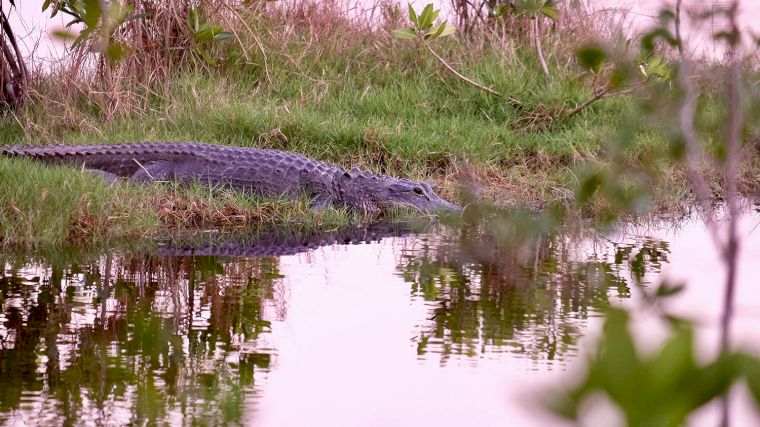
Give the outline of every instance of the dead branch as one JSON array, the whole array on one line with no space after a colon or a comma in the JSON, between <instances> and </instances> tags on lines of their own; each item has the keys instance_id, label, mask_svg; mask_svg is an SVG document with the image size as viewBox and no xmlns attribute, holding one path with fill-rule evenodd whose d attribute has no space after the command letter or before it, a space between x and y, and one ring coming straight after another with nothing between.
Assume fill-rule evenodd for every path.
<instances>
[{"instance_id":1,"label":"dead branch","mask_svg":"<svg viewBox=\"0 0 760 427\"><path fill-rule=\"evenodd\" d=\"M497 96L504 96L499 92L489 87L483 85L465 76L460 73L444 60L441 56L436 53L423 37L420 37L421 42L434 57L450 72L460 79L477 88ZM516 108L522 107L522 103L515 98L509 96L505 96L509 103Z\"/></svg>"}]
</instances>

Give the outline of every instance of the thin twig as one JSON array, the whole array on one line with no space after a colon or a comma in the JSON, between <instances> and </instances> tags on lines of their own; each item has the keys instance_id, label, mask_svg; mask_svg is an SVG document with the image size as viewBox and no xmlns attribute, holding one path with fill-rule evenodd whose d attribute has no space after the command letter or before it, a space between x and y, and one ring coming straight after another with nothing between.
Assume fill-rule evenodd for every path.
<instances>
[{"instance_id":1,"label":"thin twig","mask_svg":"<svg viewBox=\"0 0 760 427\"><path fill-rule=\"evenodd\" d=\"M153 182L157 182L156 180L148 170L135 158L131 159L142 169Z\"/></svg>"},{"instance_id":2,"label":"thin twig","mask_svg":"<svg viewBox=\"0 0 760 427\"><path fill-rule=\"evenodd\" d=\"M684 142L685 154L685 166L694 191L697 197L697 202L701 204L703 212L707 213L710 207L708 202L711 198L711 193L701 166L704 162L704 153L695 130L694 119L696 112L696 106L697 94L690 79L690 62L687 58L681 65L678 75L678 81L684 93L684 98L679 111L679 125ZM717 230L714 220L711 215L706 214L704 218L707 228L716 247L722 247L722 242Z\"/></svg>"},{"instance_id":3,"label":"thin twig","mask_svg":"<svg viewBox=\"0 0 760 427\"><path fill-rule=\"evenodd\" d=\"M684 61L684 52L683 41L680 28L681 26L681 12L682 0L677 0L675 6L675 17L674 24L675 36L680 59L683 64Z\"/></svg>"},{"instance_id":4,"label":"thin twig","mask_svg":"<svg viewBox=\"0 0 760 427\"><path fill-rule=\"evenodd\" d=\"M480 89L497 96L503 96L500 92L476 82L463 75L456 70L434 51L424 38L423 36L419 37L422 43L435 58L449 71L462 80ZM506 97L510 104L516 107L521 107L522 103L518 100L507 95Z\"/></svg>"},{"instance_id":5,"label":"thin twig","mask_svg":"<svg viewBox=\"0 0 760 427\"><path fill-rule=\"evenodd\" d=\"M610 87L605 88L596 92L592 97L582 102L567 112L563 115L563 119L567 119L575 115L593 103L603 98L610 92Z\"/></svg>"},{"instance_id":6,"label":"thin twig","mask_svg":"<svg viewBox=\"0 0 760 427\"><path fill-rule=\"evenodd\" d=\"M536 14L532 27L534 35L534 40L536 45L537 53L541 67L546 78L547 84L547 88L551 90L553 85L551 76L549 72L547 64L543 54L542 49L540 38L540 16Z\"/></svg>"},{"instance_id":7,"label":"thin twig","mask_svg":"<svg viewBox=\"0 0 760 427\"><path fill-rule=\"evenodd\" d=\"M723 331L722 348L724 352L729 350L729 330L732 311L732 304L738 257L739 243L737 233L737 222L739 214L738 201L738 179L739 169L742 159L741 131L743 124L740 87L741 73L741 65L738 60L737 53L740 41L736 40L732 40L728 53L729 68L728 89L728 96L727 100L729 109L728 125L726 135L726 156L725 167L726 195L729 217L727 240L723 255L727 264L726 299L726 310L723 317ZM731 30L738 33L737 12L738 2L734 0L729 10L729 18Z\"/></svg>"},{"instance_id":8,"label":"thin twig","mask_svg":"<svg viewBox=\"0 0 760 427\"><path fill-rule=\"evenodd\" d=\"M729 112L726 136L726 155L725 166L726 196L729 217L726 243L722 253L726 267L726 274L724 294L724 307L721 322L721 353L726 354L730 351L730 333L733 311L740 244L737 231L737 225L739 213L738 204L738 175L742 157L741 131L743 123L742 110L742 102L740 89L741 77L741 65L737 57L740 46L740 34L737 20L738 6L738 0L734 0L728 10L728 17L730 25L730 30L735 37L729 37L728 61L729 73L727 85L728 93L727 100ZM726 427L730 424L729 409L730 390L727 390L723 398L722 413L722 426Z\"/></svg>"}]
</instances>

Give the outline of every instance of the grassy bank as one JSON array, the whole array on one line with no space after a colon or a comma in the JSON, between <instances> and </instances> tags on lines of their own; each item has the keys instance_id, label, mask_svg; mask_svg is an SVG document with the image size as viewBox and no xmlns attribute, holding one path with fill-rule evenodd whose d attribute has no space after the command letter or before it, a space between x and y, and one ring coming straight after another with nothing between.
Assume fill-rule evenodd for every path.
<instances>
[{"instance_id":1,"label":"grassy bank","mask_svg":"<svg viewBox=\"0 0 760 427\"><path fill-rule=\"evenodd\" d=\"M640 126L639 106L633 96L621 96L600 101L570 119L541 130L528 132L511 126L529 111L577 104L590 97L589 77L572 60L567 38L583 29L547 34L545 44L554 85L548 89L529 41L514 35L475 41L457 37L435 44L440 53L464 73L502 92L520 98L522 109L453 78L418 45L390 37L391 21L377 28L325 11L299 21L287 14L271 13L264 22L249 21L238 42L215 47L214 54L223 59L217 67L191 61L153 82L128 79L114 68L108 78L97 78L102 71L74 71L68 62L35 77L33 96L21 114L5 117L0 125L0 144L84 144L146 140L194 140L217 144L266 147L296 151L326 161L399 176L437 181L445 198L458 199L463 182L468 181L481 197L499 204L538 207L554 201L569 202L577 186L579 170L590 165L610 167L604 153L607 141L625 133L631 137L625 154L635 168L646 167L656 172L657 205L667 207L682 199L687 190L681 171L667 164L643 165L637 161L651 152L666 149L664 136ZM291 222L345 222L351 220L345 212L308 213L305 202L251 201L233 192L158 186L140 188L126 184L108 185L88 173L62 168L45 168L30 162L0 159L0 240L3 245L36 245L75 241L100 241L124 236L149 237L167 228Z\"/></svg>"}]
</instances>

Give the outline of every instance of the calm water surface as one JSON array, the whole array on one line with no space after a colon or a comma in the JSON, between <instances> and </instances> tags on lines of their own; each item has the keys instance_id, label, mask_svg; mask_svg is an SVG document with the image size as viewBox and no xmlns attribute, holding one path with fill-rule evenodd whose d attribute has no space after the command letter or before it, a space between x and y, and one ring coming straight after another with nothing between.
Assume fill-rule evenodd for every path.
<instances>
[{"instance_id":1,"label":"calm water surface","mask_svg":"<svg viewBox=\"0 0 760 427\"><path fill-rule=\"evenodd\" d=\"M326 236L252 236L243 240L210 242L191 251L179 243L137 253L126 252L53 254L3 258L0 279L0 424L11 425L236 424L271 426L502 425L563 425L536 409L539 396L576 378L599 331L604 307L612 303L632 308L640 340L653 348L664 335L664 328L641 308L641 288L665 278L688 281L688 289L668 306L669 311L697 320L701 353L707 356L715 352L722 294L722 272L701 221L633 226L608 234L576 231L540 238L524 245L491 247L479 239L476 247L463 230L433 224L416 234L399 227L369 231L338 231ZM756 215L747 215L741 224L744 241L734 334L736 345L760 355L760 298L756 282L760 241L754 228L760 221ZM760 420L740 389L731 408L737 425L754 425ZM709 406L694 417L693 425L715 425L717 412ZM601 412L592 416L614 423L616 414Z\"/></svg>"}]
</instances>

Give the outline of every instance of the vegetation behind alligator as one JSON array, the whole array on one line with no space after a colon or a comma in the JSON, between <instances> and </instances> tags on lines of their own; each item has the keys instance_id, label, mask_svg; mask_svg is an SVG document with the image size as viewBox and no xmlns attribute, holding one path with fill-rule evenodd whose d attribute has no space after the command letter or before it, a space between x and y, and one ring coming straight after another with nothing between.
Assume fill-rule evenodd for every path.
<instances>
[{"instance_id":1,"label":"vegetation behind alligator","mask_svg":"<svg viewBox=\"0 0 760 427\"><path fill-rule=\"evenodd\" d=\"M0 154L13 157L30 157L47 164L75 165L96 171L112 182L124 177L139 183L174 181L184 184L195 182L217 186L231 187L259 195L297 197L304 193L311 198L311 207L317 210L331 204L369 213L377 213L390 207L408 206L427 213L442 211L459 212L460 207L439 197L427 183L374 174L353 169L349 171L299 154L271 149L247 148L188 142L147 142L141 143L111 145L45 146L0 146Z\"/></svg>"}]
</instances>

